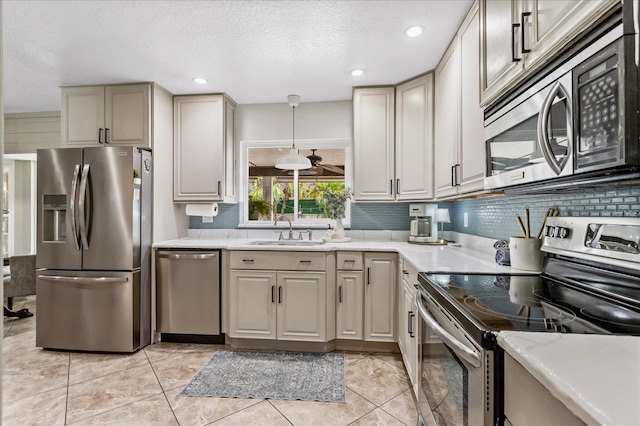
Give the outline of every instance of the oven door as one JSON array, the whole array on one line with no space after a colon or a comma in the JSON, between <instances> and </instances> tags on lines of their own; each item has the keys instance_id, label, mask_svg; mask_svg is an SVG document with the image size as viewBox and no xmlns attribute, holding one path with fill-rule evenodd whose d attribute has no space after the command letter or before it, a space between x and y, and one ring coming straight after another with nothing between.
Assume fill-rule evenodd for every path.
<instances>
[{"instance_id":1,"label":"oven door","mask_svg":"<svg viewBox=\"0 0 640 426\"><path fill-rule=\"evenodd\" d=\"M427 419L431 416L437 425L493 425L493 384L492 369L487 368L486 360L494 354L490 351L484 351L478 346L474 344L460 326L455 324L450 315L446 315L441 306L430 295L419 292L417 304L421 319L419 338L419 371L418 407L422 424L434 424Z\"/></svg>"},{"instance_id":2,"label":"oven door","mask_svg":"<svg viewBox=\"0 0 640 426\"><path fill-rule=\"evenodd\" d=\"M568 72L556 80L539 89L534 86L530 91L534 93L522 102L519 98L493 114L485 122L485 138L487 158L485 185L486 189L498 188L544 180L573 174L572 141L572 73Z\"/></svg>"}]
</instances>

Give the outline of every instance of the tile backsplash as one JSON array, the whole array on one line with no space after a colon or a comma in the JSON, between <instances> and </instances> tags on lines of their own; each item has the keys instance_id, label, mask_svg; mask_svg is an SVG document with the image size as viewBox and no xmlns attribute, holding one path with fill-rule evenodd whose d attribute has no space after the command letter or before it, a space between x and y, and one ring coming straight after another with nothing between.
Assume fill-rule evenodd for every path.
<instances>
[{"instance_id":1,"label":"tile backsplash","mask_svg":"<svg viewBox=\"0 0 640 426\"><path fill-rule=\"evenodd\" d=\"M507 239L511 236L521 234L515 218L516 213L524 217L525 206L529 206L531 230L533 234L537 233L548 208L554 206L560 208L560 216L613 216L640 217L640 181L639 184L585 189L579 192L560 192L552 194L520 195L502 195L449 202L437 202L438 206L450 209L451 223L445 225L445 230L497 239ZM364 231L405 231L409 229L409 202L389 202L385 203L353 203L351 209L351 230ZM240 204L220 204L218 216L210 223L202 223L201 217L190 217L189 229L233 229L238 227ZM464 226L464 212L468 214L468 227Z\"/></svg>"},{"instance_id":2,"label":"tile backsplash","mask_svg":"<svg viewBox=\"0 0 640 426\"><path fill-rule=\"evenodd\" d=\"M500 239L507 239L513 235L522 235L515 218L515 214L520 214L524 221L525 206L529 206L530 214L531 233L537 234L548 208L554 206L559 208L561 216L640 217L640 186L625 185L625 186L589 189L579 192L531 195L515 195L496 196L465 200L448 203L450 209L451 223L444 229L486 237ZM468 213L468 227L464 227L464 212Z\"/></svg>"}]
</instances>

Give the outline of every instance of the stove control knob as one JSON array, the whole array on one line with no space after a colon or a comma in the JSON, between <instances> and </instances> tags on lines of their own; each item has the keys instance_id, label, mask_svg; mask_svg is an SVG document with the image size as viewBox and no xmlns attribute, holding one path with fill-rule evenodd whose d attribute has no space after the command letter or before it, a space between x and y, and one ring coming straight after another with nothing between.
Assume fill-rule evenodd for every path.
<instances>
[{"instance_id":1,"label":"stove control knob","mask_svg":"<svg viewBox=\"0 0 640 426\"><path fill-rule=\"evenodd\" d=\"M546 226L545 235L548 237L552 237L554 236L555 228L552 226Z\"/></svg>"},{"instance_id":2,"label":"stove control knob","mask_svg":"<svg viewBox=\"0 0 640 426\"><path fill-rule=\"evenodd\" d=\"M559 237L562 238L567 238L570 232L569 228L566 228L563 227L559 228Z\"/></svg>"}]
</instances>

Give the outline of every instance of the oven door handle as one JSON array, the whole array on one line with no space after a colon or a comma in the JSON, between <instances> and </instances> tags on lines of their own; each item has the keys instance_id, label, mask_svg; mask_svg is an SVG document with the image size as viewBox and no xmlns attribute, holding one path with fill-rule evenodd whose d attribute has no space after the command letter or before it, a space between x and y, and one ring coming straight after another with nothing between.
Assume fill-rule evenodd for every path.
<instances>
[{"instance_id":1,"label":"oven door handle","mask_svg":"<svg viewBox=\"0 0 640 426\"><path fill-rule=\"evenodd\" d=\"M481 358L479 354L461 343L453 336L441 327L433 317L428 312L420 300L417 303L418 310L423 320L431 327L433 331L443 342L446 345L450 348L461 358L476 368L482 367Z\"/></svg>"}]
</instances>

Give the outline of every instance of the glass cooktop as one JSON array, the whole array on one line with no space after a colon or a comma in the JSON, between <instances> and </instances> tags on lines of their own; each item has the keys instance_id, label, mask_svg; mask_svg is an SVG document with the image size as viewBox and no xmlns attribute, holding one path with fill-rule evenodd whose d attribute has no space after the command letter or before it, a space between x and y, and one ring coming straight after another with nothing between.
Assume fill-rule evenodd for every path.
<instances>
[{"instance_id":1,"label":"glass cooktop","mask_svg":"<svg viewBox=\"0 0 640 426\"><path fill-rule=\"evenodd\" d=\"M537 275L435 274L419 273L419 281L423 289L433 297L472 334L503 330L540 331L571 333L624 334L640 335L640 288L607 284L593 276L594 281L592 288L586 288L561 282L548 277ZM621 298L614 299L612 287L621 287Z\"/></svg>"}]
</instances>

